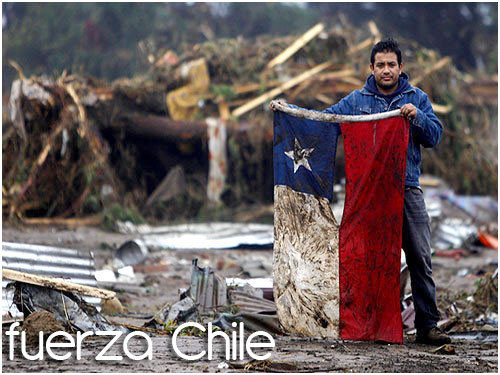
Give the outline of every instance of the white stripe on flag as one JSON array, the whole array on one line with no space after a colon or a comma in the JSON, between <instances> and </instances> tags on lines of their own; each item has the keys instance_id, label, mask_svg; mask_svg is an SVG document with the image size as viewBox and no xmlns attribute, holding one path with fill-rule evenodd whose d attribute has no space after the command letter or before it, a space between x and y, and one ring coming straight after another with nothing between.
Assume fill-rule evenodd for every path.
<instances>
[{"instance_id":1,"label":"white stripe on flag","mask_svg":"<svg viewBox=\"0 0 500 375\"><path fill-rule=\"evenodd\" d=\"M274 292L279 320L286 332L315 337L340 338L339 321L339 227L331 210L328 199L316 197L312 195L295 191L288 186L274 185L274 231L275 235L273 271L274 275Z\"/></svg>"}]
</instances>

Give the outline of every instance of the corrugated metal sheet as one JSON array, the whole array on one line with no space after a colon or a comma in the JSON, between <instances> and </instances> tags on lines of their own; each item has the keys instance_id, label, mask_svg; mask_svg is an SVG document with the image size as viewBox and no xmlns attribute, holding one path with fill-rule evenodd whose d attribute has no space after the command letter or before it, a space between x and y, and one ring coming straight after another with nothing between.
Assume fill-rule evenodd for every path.
<instances>
[{"instance_id":1,"label":"corrugated metal sheet","mask_svg":"<svg viewBox=\"0 0 500 375\"><path fill-rule=\"evenodd\" d=\"M232 303L240 308L240 312L253 313L276 311L276 307L275 303L271 301L234 290L230 291L231 301Z\"/></svg>"},{"instance_id":2,"label":"corrugated metal sheet","mask_svg":"<svg viewBox=\"0 0 500 375\"><path fill-rule=\"evenodd\" d=\"M168 226L154 227L147 225L140 225L136 226L128 222L126 223L118 223L120 232L130 234L136 234L140 236L146 247L153 249L217 249L234 248L242 246L246 246L271 247L273 243L273 225L269 224L241 223L194 223Z\"/></svg>"},{"instance_id":3,"label":"corrugated metal sheet","mask_svg":"<svg viewBox=\"0 0 500 375\"><path fill-rule=\"evenodd\" d=\"M2 242L2 267L14 270L33 274L58 278L80 284L97 287L97 282L95 276L95 264L92 252L82 252L71 249L60 248L30 244L20 243ZM12 302L13 291L5 289L10 280L2 280L2 315L4 316L9 313L15 318L23 316ZM99 308L100 298L89 297L85 296L83 299Z\"/></svg>"}]
</instances>

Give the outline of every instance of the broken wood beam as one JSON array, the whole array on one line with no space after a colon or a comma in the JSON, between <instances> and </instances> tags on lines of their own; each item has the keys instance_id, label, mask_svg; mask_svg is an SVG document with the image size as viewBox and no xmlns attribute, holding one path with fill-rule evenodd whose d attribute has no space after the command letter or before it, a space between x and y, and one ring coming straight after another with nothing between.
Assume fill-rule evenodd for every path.
<instances>
[{"instance_id":1,"label":"broken wood beam","mask_svg":"<svg viewBox=\"0 0 500 375\"><path fill-rule=\"evenodd\" d=\"M425 78L430 74L441 69L448 64L452 62L450 57L444 57L431 67L426 69L420 76L410 81L410 82L413 86L417 85Z\"/></svg>"},{"instance_id":2,"label":"broken wood beam","mask_svg":"<svg viewBox=\"0 0 500 375\"><path fill-rule=\"evenodd\" d=\"M317 79L323 81L323 80L336 79L342 78L353 77L356 73L354 69L346 69L342 70L324 73L320 75L318 75Z\"/></svg>"},{"instance_id":3,"label":"broken wood beam","mask_svg":"<svg viewBox=\"0 0 500 375\"><path fill-rule=\"evenodd\" d=\"M69 227L74 228L72 227L85 226L98 225L102 224L104 218L100 215L94 215L81 218L64 218L60 217L48 218L27 218L21 217L21 221L25 224L34 225L60 225Z\"/></svg>"},{"instance_id":4,"label":"broken wood beam","mask_svg":"<svg viewBox=\"0 0 500 375\"><path fill-rule=\"evenodd\" d=\"M263 88L273 87L278 86L282 83L281 82L276 80L271 80L273 81L258 83L252 83L240 85L237 85L233 86L233 89L236 94L245 94L251 92L260 90Z\"/></svg>"},{"instance_id":5,"label":"broken wood beam","mask_svg":"<svg viewBox=\"0 0 500 375\"><path fill-rule=\"evenodd\" d=\"M251 100L245 104L237 108L232 112L232 116L238 117L250 110L272 98L273 98L280 94L284 91L312 77L322 71L331 66L333 64L330 62L326 62L311 68L313 69L308 70L296 77L295 77L276 88Z\"/></svg>"},{"instance_id":6,"label":"broken wood beam","mask_svg":"<svg viewBox=\"0 0 500 375\"><path fill-rule=\"evenodd\" d=\"M352 55L364 49L373 44L373 38L371 37L366 39L360 43L350 48L349 49L347 52L348 55Z\"/></svg>"},{"instance_id":7,"label":"broken wood beam","mask_svg":"<svg viewBox=\"0 0 500 375\"><path fill-rule=\"evenodd\" d=\"M438 114L445 114L449 113L452 109L452 106L450 105L441 105L433 103L431 103L434 112Z\"/></svg>"},{"instance_id":8,"label":"broken wood beam","mask_svg":"<svg viewBox=\"0 0 500 375\"><path fill-rule=\"evenodd\" d=\"M375 40L375 42L379 41L381 39L381 35L379 30L375 22L373 21L369 21L368 24L369 29Z\"/></svg>"},{"instance_id":9,"label":"broken wood beam","mask_svg":"<svg viewBox=\"0 0 500 375\"><path fill-rule=\"evenodd\" d=\"M324 103L330 106L334 104L335 103L332 99L327 96L323 94L320 93L315 95L315 99Z\"/></svg>"},{"instance_id":10,"label":"broken wood beam","mask_svg":"<svg viewBox=\"0 0 500 375\"><path fill-rule=\"evenodd\" d=\"M324 30L324 24L319 23L310 29L299 38L282 52L268 63L269 64L265 68L270 69L277 65L281 64L284 62L299 50L311 40L319 34Z\"/></svg>"},{"instance_id":11,"label":"broken wood beam","mask_svg":"<svg viewBox=\"0 0 500 375\"><path fill-rule=\"evenodd\" d=\"M78 294L100 298L105 299L110 299L116 296L116 292L93 287L60 280L50 277L36 275L4 268L2 270L2 278L12 280L45 287L58 290L61 290Z\"/></svg>"}]
</instances>

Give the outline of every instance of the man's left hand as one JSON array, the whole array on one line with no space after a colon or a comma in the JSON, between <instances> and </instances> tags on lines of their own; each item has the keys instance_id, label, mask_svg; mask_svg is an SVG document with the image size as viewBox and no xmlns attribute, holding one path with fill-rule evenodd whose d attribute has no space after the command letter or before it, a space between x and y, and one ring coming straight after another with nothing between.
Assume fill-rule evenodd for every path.
<instances>
[{"instance_id":1,"label":"man's left hand","mask_svg":"<svg viewBox=\"0 0 500 375\"><path fill-rule=\"evenodd\" d=\"M417 114L417 109L413 104L409 103L404 105L400 108L401 114L402 116L409 120L416 118Z\"/></svg>"}]
</instances>

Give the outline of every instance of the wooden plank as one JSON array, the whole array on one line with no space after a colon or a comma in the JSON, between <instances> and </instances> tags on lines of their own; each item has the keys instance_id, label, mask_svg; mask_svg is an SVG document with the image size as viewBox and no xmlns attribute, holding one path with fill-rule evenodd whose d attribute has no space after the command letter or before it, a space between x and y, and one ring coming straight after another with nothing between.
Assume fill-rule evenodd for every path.
<instances>
[{"instance_id":1,"label":"wooden plank","mask_svg":"<svg viewBox=\"0 0 500 375\"><path fill-rule=\"evenodd\" d=\"M299 50L311 40L324 30L324 24L319 23L305 33L292 44L277 56L269 62L266 68L269 69L284 62Z\"/></svg>"},{"instance_id":2,"label":"wooden plank","mask_svg":"<svg viewBox=\"0 0 500 375\"><path fill-rule=\"evenodd\" d=\"M364 49L373 44L373 38L371 37L364 40L364 41L360 43L355 46L351 47L347 52L348 55L352 55Z\"/></svg>"},{"instance_id":3,"label":"wooden plank","mask_svg":"<svg viewBox=\"0 0 500 375\"><path fill-rule=\"evenodd\" d=\"M449 113L452 109L453 108L449 105L441 105L433 103L431 103L434 112L438 114L445 114Z\"/></svg>"},{"instance_id":4,"label":"wooden plank","mask_svg":"<svg viewBox=\"0 0 500 375\"><path fill-rule=\"evenodd\" d=\"M103 216L98 215L79 218L63 218L59 217L49 218L20 218L24 224L39 225L62 225L70 227L73 227L89 225L100 225L103 221Z\"/></svg>"},{"instance_id":5,"label":"wooden plank","mask_svg":"<svg viewBox=\"0 0 500 375\"><path fill-rule=\"evenodd\" d=\"M233 86L233 89L236 94L243 94L251 92L261 90L259 89L278 86L282 83L276 80L271 81L262 83L252 83L243 85L239 85Z\"/></svg>"},{"instance_id":6,"label":"wooden plank","mask_svg":"<svg viewBox=\"0 0 500 375\"><path fill-rule=\"evenodd\" d=\"M6 279L12 280L59 290L105 299L110 299L116 296L116 292L102 289L59 280L49 277L36 275L4 268L2 270L2 277Z\"/></svg>"},{"instance_id":7,"label":"wooden plank","mask_svg":"<svg viewBox=\"0 0 500 375\"><path fill-rule=\"evenodd\" d=\"M379 30L377 26L374 21L369 21L368 25L370 32L373 36L375 40L375 42L377 42L381 39L381 35Z\"/></svg>"},{"instance_id":8,"label":"wooden plank","mask_svg":"<svg viewBox=\"0 0 500 375\"><path fill-rule=\"evenodd\" d=\"M422 74L422 75L410 81L411 84L415 86L419 84L422 80L430 74L438 70L439 70L448 64L452 62L450 57L445 57L440 60L435 64L431 67L425 70Z\"/></svg>"},{"instance_id":9,"label":"wooden plank","mask_svg":"<svg viewBox=\"0 0 500 375\"><path fill-rule=\"evenodd\" d=\"M324 103L330 106L334 104L334 101L330 98L327 96L323 94L319 93L320 94L315 95L315 99Z\"/></svg>"},{"instance_id":10,"label":"wooden plank","mask_svg":"<svg viewBox=\"0 0 500 375\"><path fill-rule=\"evenodd\" d=\"M235 109L232 113L233 116L238 117L250 110L272 98L273 98L280 94L284 91L308 79L322 71L333 64L330 62L326 62L313 68L286 82L280 86L274 89L251 100L245 104Z\"/></svg>"},{"instance_id":11,"label":"wooden plank","mask_svg":"<svg viewBox=\"0 0 500 375\"><path fill-rule=\"evenodd\" d=\"M317 79L322 81L332 79L345 78L354 76L357 72L353 69L346 69L338 71L324 73L320 75L318 75Z\"/></svg>"}]
</instances>

